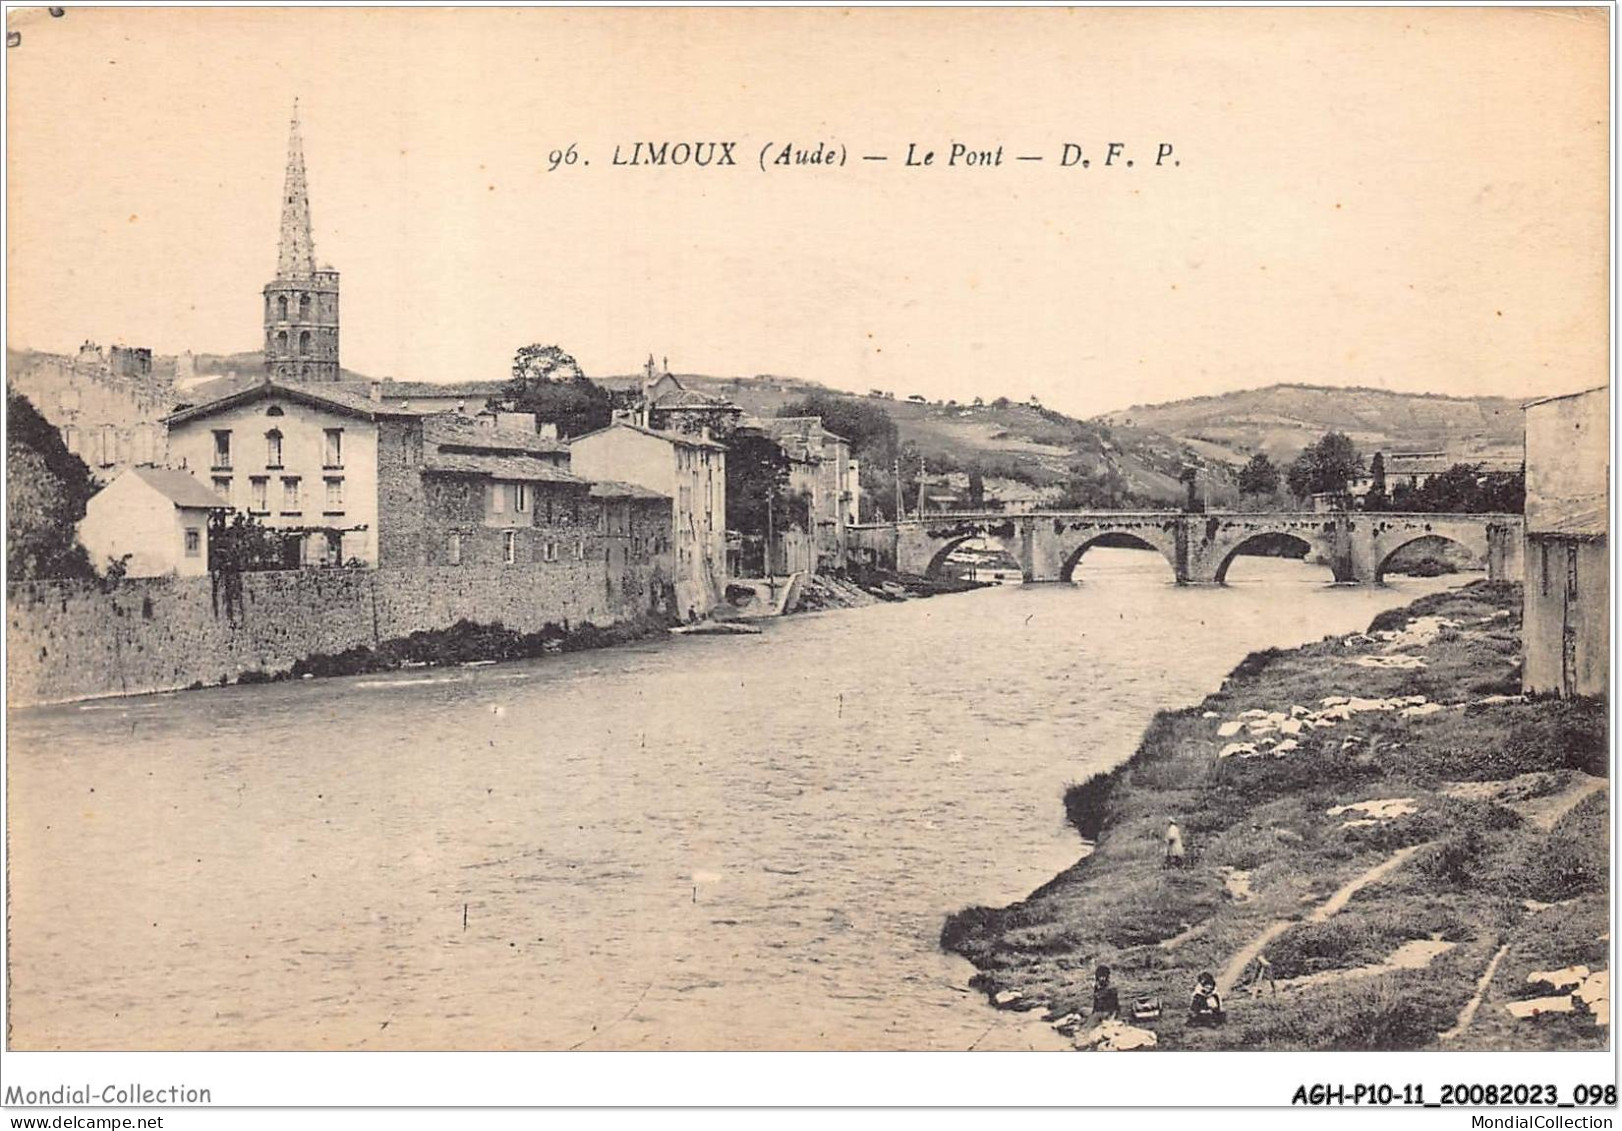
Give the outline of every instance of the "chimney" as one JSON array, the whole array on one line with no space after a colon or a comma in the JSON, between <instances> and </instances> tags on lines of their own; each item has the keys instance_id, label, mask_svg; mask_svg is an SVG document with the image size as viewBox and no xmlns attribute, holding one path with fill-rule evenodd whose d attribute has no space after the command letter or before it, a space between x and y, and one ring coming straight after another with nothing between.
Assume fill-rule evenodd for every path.
<instances>
[{"instance_id":1,"label":"chimney","mask_svg":"<svg viewBox=\"0 0 1622 1131\"><path fill-rule=\"evenodd\" d=\"M556 422L543 422L538 425L538 433L541 439L556 441L558 438L558 427Z\"/></svg>"},{"instance_id":2,"label":"chimney","mask_svg":"<svg viewBox=\"0 0 1622 1131\"><path fill-rule=\"evenodd\" d=\"M382 402L382 388L380 383L376 381L372 381L369 385L368 393L369 399L375 402Z\"/></svg>"}]
</instances>

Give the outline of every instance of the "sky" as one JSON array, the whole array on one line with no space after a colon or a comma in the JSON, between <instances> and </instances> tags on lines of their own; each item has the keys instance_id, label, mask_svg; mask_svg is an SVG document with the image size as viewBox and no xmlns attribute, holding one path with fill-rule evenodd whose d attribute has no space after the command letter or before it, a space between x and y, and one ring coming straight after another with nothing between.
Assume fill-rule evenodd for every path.
<instances>
[{"instance_id":1,"label":"sky","mask_svg":"<svg viewBox=\"0 0 1622 1131\"><path fill-rule=\"evenodd\" d=\"M1076 415L1287 381L1451 394L1529 397L1589 387L1607 380L1609 110L1606 9L1259 9L789 10L77 9L13 13L8 65L8 345L66 353L88 338L174 353L247 351L261 346L261 288L273 275L289 112L299 98L317 255L342 273L342 364L366 375L437 381L504 378L520 345L561 344L593 375L634 372L651 352L680 372L793 375L842 388L959 399L1031 396ZM614 166L638 142L733 141L736 167ZM760 168L762 148L842 146L847 164ZM947 166L952 144L1004 153L998 166ZM574 144L576 161L549 172L549 154ZM1065 143L1079 145L1089 167L1062 164ZM1108 142L1126 146L1107 168Z\"/></svg>"}]
</instances>

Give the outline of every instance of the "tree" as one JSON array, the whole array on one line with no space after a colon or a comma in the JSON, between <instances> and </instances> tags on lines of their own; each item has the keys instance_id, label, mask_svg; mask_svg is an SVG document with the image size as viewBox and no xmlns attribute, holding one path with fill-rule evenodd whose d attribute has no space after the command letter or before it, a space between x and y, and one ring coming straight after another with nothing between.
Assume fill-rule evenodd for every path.
<instances>
[{"instance_id":1,"label":"tree","mask_svg":"<svg viewBox=\"0 0 1622 1131\"><path fill-rule=\"evenodd\" d=\"M805 525L807 516L794 514L789 502L788 487L790 475L789 458L780 445L768 435L755 429L744 429L735 433L729 442L726 463L726 523L728 529L747 535L766 535L768 526L768 503L771 510L771 523L778 531L790 525Z\"/></svg>"},{"instance_id":2,"label":"tree","mask_svg":"<svg viewBox=\"0 0 1622 1131\"><path fill-rule=\"evenodd\" d=\"M982 510L985 505L985 489L984 476L977 466L968 472L968 504L971 510Z\"/></svg>"},{"instance_id":3,"label":"tree","mask_svg":"<svg viewBox=\"0 0 1622 1131\"><path fill-rule=\"evenodd\" d=\"M1241 494L1260 495L1273 495L1278 489L1280 482L1280 474L1278 469L1266 454L1257 452L1240 471L1238 477L1238 486Z\"/></svg>"},{"instance_id":4,"label":"tree","mask_svg":"<svg viewBox=\"0 0 1622 1131\"><path fill-rule=\"evenodd\" d=\"M1460 463L1429 477L1423 485L1414 488L1399 484L1393 500L1394 509L1427 513L1522 513L1524 509L1524 471L1483 473L1478 465Z\"/></svg>"},{"instance_id":5,"label":"tree","mask_svg":"<svg viewBox=\"0 0 1622 1131\"><path fill-rule=\"evenodd\" d=\"M42 417L25 396L7 392L7 567L9 577L16 580L47 578L87 578L96 576L84 548L77 542L76 525L84 517L86 504L98 488L86 465L65 446L58 431Z\"/></svg>"},{"instance_id":6,"label":"tree","mask_svg":"<svg viewBox=\"0 0 1622 1131\"><path fill-rule=\"evenodd\" d=\"M1350 438L1339 432L1325 433L1318 442L1304 450L1291 464L1286 477L1291 492L1298 497L1305 498L1318 493L1345 494L1351 480L1361 474L1363 467L1361 458Z\"/></svg>"},{"instance_id":7,"label":"tree","mask_svg":"<svg viewBox=\"0 0 1622 1131\"><path fill-rule=\"evenodd\" d=\"M560 437L568 438L605 427L613 417L609 394L587 378L574 358L558 346L533 344L519 349L515 355L511 378L499 399L513 411L533 413L537 421L556 424Z\"/></svg>"},{"instance_id":8,"label":"tree","mask_svg":"<svg viewBox=\"0 0 1622 1131\"><path fill-rule=\"evenodd\" d=\"M1369 469L1372 482L1370 489L1364 499L1364 509L1371 511L1384 511L1390 507L1383 453L1377 452L1372 458Z\"/></svg>"},{"instance_id":9,"label":"tree","mask_svg":"<svg viewBox=\"0 0 1622 1131\"><path fill-rule=\"evenodd\" d=\"M267 571L299 568L297 537L266 526L253 516L245 516L238 511L228 518L224 512L218 511L211 516L209 535L209 568L210 572L237 573Z\"/></svg>"},{"instance_id":10,"label":"tree","mask_svg":"<svg viewBox=\"0 0 1622 1131\"><path fill-rule=\"evenodd\" d=\"M585 376L576 359L557 345L546 345L532 344L521 348L516 352L512 369L512 378L530 381L571 381L581 379Z\"/></svg>"}]
</instances>

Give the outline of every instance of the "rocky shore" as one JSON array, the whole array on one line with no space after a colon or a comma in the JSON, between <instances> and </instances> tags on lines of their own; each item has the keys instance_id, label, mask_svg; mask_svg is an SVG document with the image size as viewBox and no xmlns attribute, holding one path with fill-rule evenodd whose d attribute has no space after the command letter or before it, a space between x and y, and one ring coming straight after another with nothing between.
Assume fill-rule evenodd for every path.
<instances>
[{"instance_id":1,"label":"rocky shore","mask_svg":"<svg viewBox=\"0 0 1622 1131\"><path fill-rule=\"evenodd\" d=\"M825 575L808 578L793 612L815 611L820 609L862 607L875 604L964 592L987 587L988 583L952 578L935 578L871 568L845 576Z\"/></svg>"},{"instance_id":2,"label":"rocky shore","mask_svg":"<svg viewBox=\"0 0 1622 1131\"><path fill-rule=\"evenodd\" d=\"M972 907L948 918L941 942L979 967L975 985L999 1008L1036 1010L1081 1048L1304 1049L1600 1049L1608 1044L1608 754L1605 704L1591 701L1529 700L1519 695L1520 587L1480 582L1380 615L1366 632L1251 655L1198 706L1157 715L1133 757L1115 770L1071 787L1063 799L1069 819L1092 851L1025 900L1005 908ZM1224 1006L1221 1025L1190 1026L1186 1007L1198 975L1213 974ZM1110 965L1122 1008L1116 1022L1091 1014L1095 970ZM1181 865L1167 865L1166 831L1175 820L1184 849Z\"/></svg>"}]
</instances>

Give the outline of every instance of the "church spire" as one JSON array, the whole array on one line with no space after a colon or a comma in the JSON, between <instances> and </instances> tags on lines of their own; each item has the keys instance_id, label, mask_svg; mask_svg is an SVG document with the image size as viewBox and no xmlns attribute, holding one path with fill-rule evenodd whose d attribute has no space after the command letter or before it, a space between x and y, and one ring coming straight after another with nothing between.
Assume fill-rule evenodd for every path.
<instances>
[{"instance_id":1,"label":"church spire","mask_svg":"<svg viewBox=\"0 0 1622 1131\"><path fill-rule=\"evenodd\" d=\"M316 266L297 103L295 99L290 129L285 183L283 192L276 277L263 288L265 370L272 376L287 381L339 381L341 374L339 359L339 272Z\"/></svg>"},{"instance_id":2,"label":"church spire","mask_svg":"<svg viewBox=\"0 0 1622 1131\"><path fill-rule=\"evenodd\" d=\"M298 104L295 97L290 130L280 232L277 272L278 278L305 278L315 273L315 263L309 202L299 125Z\"/></svg>"}]
</instances>

